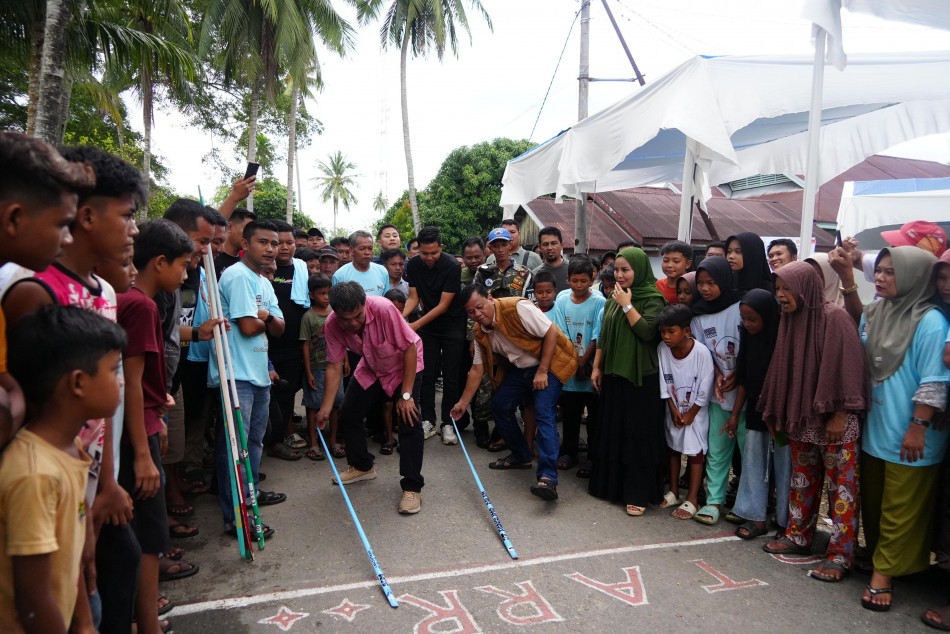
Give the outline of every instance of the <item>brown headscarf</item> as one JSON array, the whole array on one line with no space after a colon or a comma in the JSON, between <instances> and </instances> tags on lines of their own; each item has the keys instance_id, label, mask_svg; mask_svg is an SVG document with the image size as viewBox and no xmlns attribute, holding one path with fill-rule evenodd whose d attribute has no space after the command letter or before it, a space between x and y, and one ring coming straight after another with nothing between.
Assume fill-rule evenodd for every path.
<instances>
[{"instance_id":1,"label":"brown headscarf","mask_svg":"<svg viewBox=\"0 0 950 634\"><path fill-rule=\"evenodd\" d=\"M677 295L679 291L678 290L679 280L685 281L688 285L690 289L691 295L691 302L695 300L698 296L698 294L695 279L696 275L696 271L691 271L686 273L677 280Z\"/></svg>"},{"instance_id":2,"label":"brown headscarf","mask_svg":"<svg viewBox=\"0 0 950 634\"><path fill-rule=\"evenodd\" d=\"M800 261L785 265L776 272L793 294L797 304L796 312L782 314L776 346L758 405L764 420L774 416L777 430L788 432L823 425L828 415L841 410L867 410L869 402L869 385L860 341L852 319L846 311L824 300L821 280L810 264Z\"/></svg>"},{"instance_id":3,"label":"brown headscarf","mask_svg":"<svg viewBox=\"0 0 950 634\"><path fill-rule=\"evenodd\" d=\"M825 254L817 254L813 257L805 258L805 262L813 262L821 269L821 277L823 281L823 293L825 300L844 308L844 299L840 289L840 278L831 265Z\"/></svg>"}]
</instances>

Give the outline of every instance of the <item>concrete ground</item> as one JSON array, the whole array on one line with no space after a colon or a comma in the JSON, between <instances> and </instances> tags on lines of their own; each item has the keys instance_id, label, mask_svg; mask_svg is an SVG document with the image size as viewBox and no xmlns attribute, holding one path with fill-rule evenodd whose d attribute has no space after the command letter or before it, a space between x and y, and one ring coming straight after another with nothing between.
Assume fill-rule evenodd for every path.
<instances>
[{"instance_id":1,"label":"concrete ground","mask_svg":"<svg viewBox=\"0 0 950 634\"><path fill-rule=\"evenodd\" d=\"M377 456L378 479L349 486L347 490L381 566L400 604L395 610L386 602L327 462L287 462L265 457L261 469L268 476L263 488L287 493L286 503L262 508L263 520L277 531L252 563L239 558L236 540L223 534L216 498L206 495L195 500L199 536L175 541L201 569L196 576L162 584L161 591L177 605L168 616L176 632L402 632L507 632L530 629L548 632L608 632L641 629L677 631L799 632L817 630L888 632L931 631L919 622L921 612L947 599L947 579L932 573L896 581L893 608L886 614L863 610L859 598L869 578L856 574L836 585L808 578L817 558L778 559L761 551L765 537L748 543L733 536L733 526L723 521L715 527L670 518L669 511L652 508L641 518L627 517L623 508L591 497L574 469L561 473L558 502L546 503L528 494L534 471L492 471L487 462L503 455L476 448L470 430L461 434L480 477L520 558L512 561L502 545L459 446L443 446L437 436L425 442L423 510L415 516L398 516L398 454L380 456L375 442L369 447Z\"/></svg>"}]
</instances>

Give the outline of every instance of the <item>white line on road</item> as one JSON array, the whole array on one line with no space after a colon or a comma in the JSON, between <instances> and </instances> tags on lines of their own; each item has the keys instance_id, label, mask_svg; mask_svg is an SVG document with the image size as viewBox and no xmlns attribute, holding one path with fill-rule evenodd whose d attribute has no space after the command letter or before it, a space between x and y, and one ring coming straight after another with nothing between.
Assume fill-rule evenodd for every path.
<instances>
[{"instance_id":1,"label":"white line on road","mask_svg":"<svg viewBox=\"0 0 950 634\"><path fill-rule=\"evenodd\" d=\"M739 540L735 535L724 536L676 542L669 542L611 547L571 552L555 555L541 556L499 563L448 569L387 578L391 585L479 574L489 572L511 570L524 567L602 556L715 544ZM379 584L375 579L335 585L274 592L247 596L219 599L177 606L167 615L170 617L181 616L215 610L231 609L272 602L281 602L311 596L374 587Z\"/></svg>"}]
</instances>

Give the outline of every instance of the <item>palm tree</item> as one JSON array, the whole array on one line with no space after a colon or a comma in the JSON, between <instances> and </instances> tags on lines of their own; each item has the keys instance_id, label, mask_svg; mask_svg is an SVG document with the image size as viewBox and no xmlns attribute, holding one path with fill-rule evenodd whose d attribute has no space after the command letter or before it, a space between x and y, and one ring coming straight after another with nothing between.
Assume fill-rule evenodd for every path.
<instances>
[{"instance_id":1,"label":"palm tree","mask_svg":"<svg viewBox=\"0 0 950 634\"><path fill-rule=\"evenodd\" d=\"M456 23L462 27L471 39L471 32L462 0L393 0L384 20L381 30L381 41L384 48L390 44L400 47L401 104L405 154L407 167L409 199L412 212L414 229L417 233L421 228L415 185L410 142L407 99L407 75L406 71L408 54L411 47L414 57L425 56L434 47L437 57L441 62L447 43L456 57L458 45ZM469 4L480 13L491 30L492 21L479 0L468 0Z\"/></svg>"},{"instance_id":2,"label":"palm tree","mask_svg":"<svg viewBox=\"0 0 950 634\"><path fill-rule=\"evenodd\" d=\"M333 205L333 231L336 232L338 207L341 202L346 210L350 209L351 204L359 204L356 198L349 188L356 186L356 179L359 175L346 173L356 168L355 164L348 161L340 150L329 156L329 164L318 160L318 168L323 175L315 177L311 180L316 181L321 188L322 201L326 202L332 199Z\"/></svg>"},{"instance_id":3,"label":"palm tree","mask_svg":"<svg viewBox=\"0 0 950 634\"><path fill-rule=\"evenodd\" d=\"M375 198L373 202L373 208L375 212L381 213L385 212L389 206L388 202L384 196L383 192L381 190Z\"/></svg>"}]
</instances>

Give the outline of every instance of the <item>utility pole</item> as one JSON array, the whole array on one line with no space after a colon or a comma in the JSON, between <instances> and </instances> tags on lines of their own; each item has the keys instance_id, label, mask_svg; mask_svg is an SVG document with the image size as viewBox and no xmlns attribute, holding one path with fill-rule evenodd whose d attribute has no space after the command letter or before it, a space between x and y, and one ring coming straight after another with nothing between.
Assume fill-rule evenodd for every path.
<instances>
[{"instance_id":1,"label":"utility pole","mask_svg":"<svg viewBox=\"0 0 950 634\"><path fill-rule=\"evenodd\" d=\"M590 78L589 71L589 33L590 11L590 0L582 0L583 4L581 9L580 54L579 77L578 122L588 117L588 91ZM586 192L580 194L576 203L574 253L588 253L587 232L587 219Z\"/></svg>"}]
</instances>

